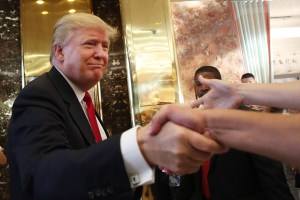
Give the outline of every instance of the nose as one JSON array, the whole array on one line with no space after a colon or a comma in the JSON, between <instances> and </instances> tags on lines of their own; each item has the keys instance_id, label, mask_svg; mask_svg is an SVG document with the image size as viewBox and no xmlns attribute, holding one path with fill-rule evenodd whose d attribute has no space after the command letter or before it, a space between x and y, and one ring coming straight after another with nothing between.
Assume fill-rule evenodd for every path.
<instances>
[{"instance_id":1,"label":"nose","mask_svg":"<svg viewBox=\"0 0 300 200\"><path fill-rule=\"evenodd\" d=\"M102 58L107 58L108 56L108 50L100 44L95 47L94 57L99 59Z\"/></svg>"}]
</instances>

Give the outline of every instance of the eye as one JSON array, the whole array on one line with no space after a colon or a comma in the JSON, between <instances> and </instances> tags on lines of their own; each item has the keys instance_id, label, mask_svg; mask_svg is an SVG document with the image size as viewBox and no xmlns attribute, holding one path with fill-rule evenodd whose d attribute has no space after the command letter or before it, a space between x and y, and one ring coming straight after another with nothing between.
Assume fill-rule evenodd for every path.
<instances>
[{"instance_id":1,"label":"eye","mask_svg":"<svg viewBox=\"0 0 300 200\"><path fill-rule=\"evenodd\" d=\"M94 46L93 43L89 42L85 43L84 42L83 46L88 48L92 48Z\"/></svg>"},{"instance_id":2,"label":"eye","mask_svg":"<svg viewBox=\"0 0 300 200\"><path fill-rule=\"evenodd\" d=\"M94 41L85 41L82 45L87 48L91 48L95 46L96 44L96 42Z\"/></svg>"},{"instance_id":3,"label":"eye","mask_svg":"<svg viewBox=\"0 0 300 200\"><path fill-rule=\"evenodd\" d=\"M103 50L108 51L109 49L109 44L107 43L103 43L102 46Z\"/></svg>"},{"instance_id":4,"label":"eye","mask_svg":"<svg viewBox=\"0 0 300 200\"><path fill-rule=\"evenodd\" d=\"M196 81L195 85L197 86L201 86L201 83L198 81Z\"/></svg>"}]
</instances>

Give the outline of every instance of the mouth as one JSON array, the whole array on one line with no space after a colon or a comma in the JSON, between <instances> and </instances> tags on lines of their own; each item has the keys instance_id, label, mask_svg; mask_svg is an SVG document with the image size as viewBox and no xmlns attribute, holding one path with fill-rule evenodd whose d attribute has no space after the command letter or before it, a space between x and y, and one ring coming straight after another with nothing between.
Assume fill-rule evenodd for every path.
<instances>
[{"instance_id":1,"label":"mouth","mask_svg":"<svg viewBox=\"0 0 300 200\"><path fill-rule=\"evenodd\" d=\"M89 67L96 68L101 68L99 69L103 68L103 64L98 64L94 63L96 64L92 63L87 65L91 66Z\"/></svg>"},{"instance_id":2,"label":"mouth","mask_svg":"<svg viewBox=\"0 0 300 200\"><path fill-rule=\"evenodd\" d=\"M205 95L208 91L209 90L202 92L198 94L199 99L200 98Z\"/></svg>"}]
</instances>

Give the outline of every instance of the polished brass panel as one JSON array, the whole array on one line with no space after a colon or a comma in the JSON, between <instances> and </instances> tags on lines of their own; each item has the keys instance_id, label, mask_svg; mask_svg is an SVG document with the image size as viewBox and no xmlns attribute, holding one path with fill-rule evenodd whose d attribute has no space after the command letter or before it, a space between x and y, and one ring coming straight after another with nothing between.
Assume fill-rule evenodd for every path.
<instances>
[{"instance_id":1,"label":"polished brass panel","mask_svg":"<svg viewBox=\"0 0 300 200\"><path fill-rule=\"evenodd\" d=\"M173 46L173 37L170 16L169 1L151 0L121 0L121 12L123 25L125 36L126 50L128 58L127 67L128 67L130 88L132 104L133 124L143 124L147 123L155 112L162 105L179 101L177 76L175 55Z\"/></svg>"},{"instance_id":2,"label":"polished brass panel","mask_svg":"<svg viewBox=\"0 0 300 200\"><path fill-rule=\"evenodd\" d=\"M21 16L21 34L23 57L24 83L27 83L31 80L49 70L51 66L49 60L52 39L53 27L58 18L73 11L78 12L92 13L90 0L48 0L40 1L32 0L20 0ZM41 4L37 3L41 1Z\"/></svg>"}]
</instances>

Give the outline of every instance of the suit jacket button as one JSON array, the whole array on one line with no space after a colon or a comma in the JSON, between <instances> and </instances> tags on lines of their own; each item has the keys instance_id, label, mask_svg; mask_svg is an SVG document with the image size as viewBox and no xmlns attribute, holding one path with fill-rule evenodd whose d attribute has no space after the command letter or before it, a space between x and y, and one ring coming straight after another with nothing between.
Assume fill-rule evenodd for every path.
<instances>
[{"instance_id":1,"label":"suit jacket button","mask_svg":"<svg viewBox=\"0 0 300 200\"><path fill-rule=\"evenodd\" d=\"M89 199L92 199L90 200L95 199L95 195L94 192L90 191L89 190L88 194Z\"/></svg>"},{"instance_id":2,"label":"suit jacket button","mask_svg":"<svg viewBox=\"0 0 300 200\"><path fill-rule=\"evenodd\" d=\"M109 187L108 186L107 191L109 194L113 194L114 192L114 191L113 187Z\"/></svg>"},{"instance_id":3,"label":"suit jacket button","mask_svg":"<svg viewBox=\"0 0 300 200\"><path fill-rule=\"evenodd\" d=\"M95 189L94 192L96 197L98 197L102 196L102 191L99 189Z\"/></svg>"}]
</instances>

